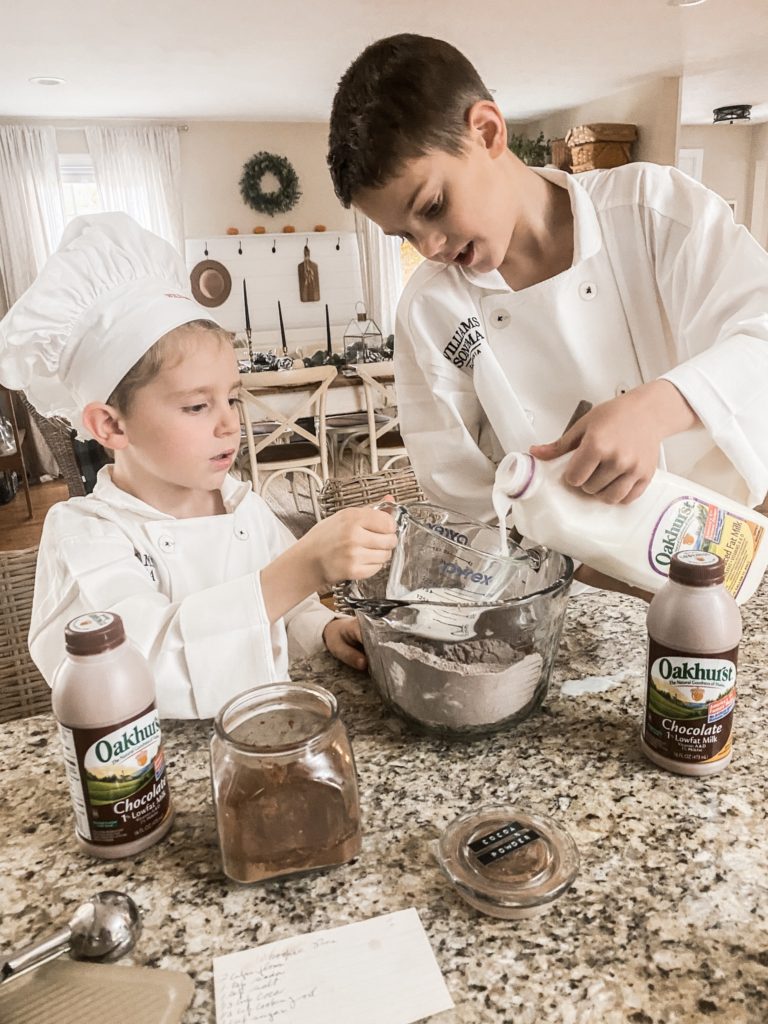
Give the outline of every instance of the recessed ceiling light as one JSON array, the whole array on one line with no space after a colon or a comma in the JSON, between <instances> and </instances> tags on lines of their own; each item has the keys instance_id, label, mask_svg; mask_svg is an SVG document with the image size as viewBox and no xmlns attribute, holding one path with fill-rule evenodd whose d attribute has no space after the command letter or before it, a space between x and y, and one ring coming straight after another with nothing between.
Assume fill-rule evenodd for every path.
<instances>
[{"instance_id":1,"label":"recessed ceiling light","mask_svg":"<svg viewBox=\"0 0 768 1024\"><path fill-rule=\"evenodd\" d=\"M65 84L65 80L63 78L48 76L37 76L29 78L29 82L33 84L45 86L57 86Z\"/></svg>"},{"instance_id":2,"label":"recessed ceiling light","mask_svg":"<svg viewBox=\"0 0 768 1024\"><path fill-rule=\"evenodd\" d=\"M683 7L690 7L699 5L707 1L705 0L667 0L667 4L670 6Z\"/></svg>"}]
</instances>

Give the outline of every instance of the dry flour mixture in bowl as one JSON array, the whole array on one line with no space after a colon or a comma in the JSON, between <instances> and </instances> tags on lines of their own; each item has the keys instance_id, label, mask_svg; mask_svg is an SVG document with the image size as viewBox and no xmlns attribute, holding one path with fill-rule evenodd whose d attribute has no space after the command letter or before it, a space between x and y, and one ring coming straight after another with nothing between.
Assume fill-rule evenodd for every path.
<instances>
[{"instance_id":1,"label":"dry flour mixture in bowl","mask_svg":"<svg viewBox=\"0 0 768 1024\"><path fill-rule=\"evenodd\" d=\"M387 567L366 581L351 581L336 590L340 605L358 616L371 675L386 705L418 730L454 738L469 738L501 730L525 719L545 700L573 574L572 559L556 552L536 548L523 580L515 580L515 595L492 604L456 603L454 593L446 603L440 603L438 589L431 601L395 601L386 599Z\"/></svg>"}]
</instances>

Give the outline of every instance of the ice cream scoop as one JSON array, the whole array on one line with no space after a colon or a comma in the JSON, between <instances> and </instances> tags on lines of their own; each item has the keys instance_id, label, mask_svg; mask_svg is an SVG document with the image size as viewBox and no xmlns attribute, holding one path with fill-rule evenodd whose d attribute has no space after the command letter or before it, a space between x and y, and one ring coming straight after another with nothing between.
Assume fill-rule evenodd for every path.
<instances>
[{"instance_id":1,"label":"ice cream scoop","mask_svg":"<svg viewBox=\"0 0 768 1024\"><path fill-rule=\"evenodd\" d=\"M96 894L77 908L66 925L48 937L26 946L0 963L0 983L6 982L55 958L68 951L74 959L107 962L115 961L132 949L141 931L141 917L137 906L129 896L121 892L105 891Z\"/></svg>"}]
</instances>

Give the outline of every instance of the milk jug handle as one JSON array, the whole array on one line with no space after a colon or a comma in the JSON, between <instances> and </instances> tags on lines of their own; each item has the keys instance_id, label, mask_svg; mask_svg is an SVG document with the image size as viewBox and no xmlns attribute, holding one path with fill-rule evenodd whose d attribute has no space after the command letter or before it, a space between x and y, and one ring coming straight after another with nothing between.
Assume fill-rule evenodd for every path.
<instances>
[{"instance_id":1,"label":"milk jug handle","mask_svg":"<svg viewBox=\"0 0 768 1024\"><path fill-rule=\"evenodd\" d=\"M579 419L593 408L593 404L586 400L580 400L564 429L563 433L567 432Z\"/></svg>"}]
</instances>

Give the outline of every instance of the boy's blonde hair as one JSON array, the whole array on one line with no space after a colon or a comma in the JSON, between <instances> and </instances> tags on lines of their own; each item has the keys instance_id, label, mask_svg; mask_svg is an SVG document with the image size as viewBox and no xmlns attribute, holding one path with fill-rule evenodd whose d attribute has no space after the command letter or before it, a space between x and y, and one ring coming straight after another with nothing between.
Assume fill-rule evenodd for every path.
<instances>
[{"instance_id":1,"label":"boy's blonde hair","mask_svg":"<svg viewBox=\"0 0 768 1024\"><path fill-rule=\"evenodd\" d=\"M174 355L178 360L183 359L184 333L191 331L216 334L222 342L233 344L233 335L214 322L206 319L197 319L181 325L162 336L131 368L120 381L107 399L107 404L113 406L124 415L129 412L131 403L136 392L153 380Z\"/></svg>"}]
</instances>

